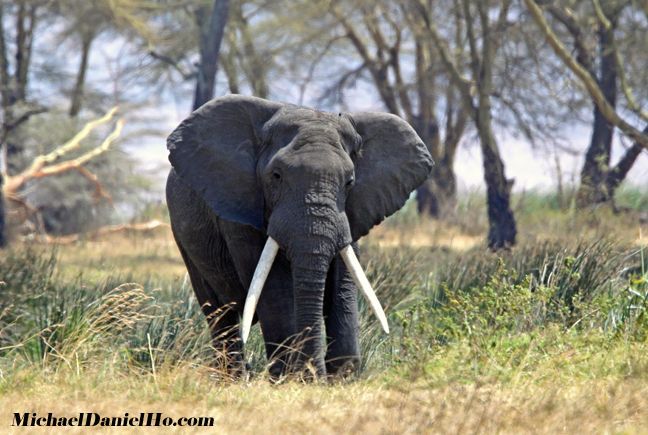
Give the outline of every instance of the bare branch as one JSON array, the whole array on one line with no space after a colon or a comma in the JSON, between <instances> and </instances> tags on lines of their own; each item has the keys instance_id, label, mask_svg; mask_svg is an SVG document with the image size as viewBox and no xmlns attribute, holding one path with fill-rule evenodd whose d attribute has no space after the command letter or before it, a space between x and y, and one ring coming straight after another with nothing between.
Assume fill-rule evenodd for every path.
<instances>
[{"instance_id":1,"label":"bare branch","mask_svg":"<svg viewBox=\"0 0 648 435\"><path fill-rule=\"evenodd\" d=\"M634 113L644 120L648 122L648 112L644 111L637 103L632 90L627 81L623 62L615 39L612 39L611 44L619 78L620 86L628 104L628 108ZM612 24L603 11L598 0L592 0L597 17L601 24L608 30L612 30Z\"/></svg>"},{"instance_id":2,"label":"bare branch","mask_svg":"<svg viewBox=\"0 0 648 435\"><path fill-rule=\"evenodd\" d=\"M97 176L92 172L83 166L79 166L73 169L77 171L92 184L95 189L95 191L93 195L96 202L98 202L102 198L106 200L111 204L113 204L113 200L111 195L104 189Z\"/></svg>"},{"instance_id":3,"label":"bare branch","mask_svg":"<svg viewBox=\"0 0 648 435\"><path fill-rule=\"evenodd\" d=\"M567 8L560 8L559 6L551 4L546 7L547 11L557 20L563 24L572 37L574 42L574 47L576 51L576 60L589 72L592 77L596 77L596 74L594 70L594 64L593 57L588 48L581 29L573 15L573 12Z\"/></svg>"},{"instance_id":4,"label":"bare branch","mask_svg":"<svg viewBox=\"0 0 648 435\"><path fill-rule=\"evenodd\" d=\"M388 81L387 66L384 62L371 56L366 46L345 15L333 4L330 9L333 15L343 27L347 36L364 62L363 63L369 70L379 93L388 111L396 115L400 116L400 112L394 91L392 87Z\"/></svg>"},{"instance_id":5,"label":"bare branch","mask_svg":"<svg viewBox=\"0 0 648 435\"><path fill-rule=\"evenodd\" d=\"M112 133L107 136L100 145L76 158L56 164L52 164L59 158L80 146L82 140L88 136L92 130L111 119L118 108L113 108L107 114L100 118L89 122L70 140L50 153L36 157L30 166L19 174L6 178L4 186L4 191L7 196L15 195L18 191L27 181L54 175L73 170L78 171L97 186L98 181L92 173L86 170L80 169L84 164L108 150L121 133L124 123L122 119L118 120ZM99 196L109 197L102 189L98 189Z\"/></svg>"},{"instance_id":6,"label":"bare branch","mask_svg":"<svg viewBox=\"0 0 648 435\"><path fill-rule=\"evenodd\" d=\"M72 169L76 169L96 157L107 151L112 144L119 136L125 122L121 119L117 121L115 128L111 134L105 138L103 142L99 146L76 158L50 166L46 166L33 174L32 173L32 178L40 178L64 172Z\"/></svg>"},{"instance_id":7,"label":"bare branch","mask_svg":"<svg viewBox=\"0 0 648 435\"><path fill-rule=\"evenodd\" d=\"M648 135L641 132L619 116L604 96L594 77L577 61L572 56L553 31L544 17L541 9L534 0L523 0L531 14L534 20L555 52L572 72L580 79L604 117L611 123L617 127L627 135L647 149L648 147Z\"/></svg>"},{"instance_id":8,"label":"bare branch","mask_svg":"<svg viewBox=\"0 0 648 435\"><path fill-rule=\"evenodd\" d=\"M10 121L7 119L3 126L2 136L0 139L0 144L4 143L10 133L21 125L29 120L33 116L46 112L48 109L42 106L36 106L36 107L28 109L17 118Z\"/></svg>"},{"instance_id":9,"label":"bare branch","mask_svg":"<svg viewBox=\"0 0 648 435\"><path fill-rule=\"evenodd\" d=\"M94 231L83 234L74 234L66 236L53 237L46 234L45 235L44 239L46 243L57 244L70 244L86 238L93 239L104 236L113 234L131 232L150 232L159 228L168 228L169 224L156 220L152 220L148 222L126 224L112 225L102 227Z\"/></svg>"},{"instance_id":10,"label":"bare branch","mask_svg":"<svg viewBox=\"0 0 648 435\"><path fill-rule=\"evenodd\" d=\"M627 174L633 166L636 160L644 149L638 142L634 142L632 146L628 149L616 165L611 169L607 175L606 183L610 191L614 191L621 183L625 178ZM643 129L643 134L648 134L648 126Z\"/></svg>"},{"instance_id":11,"label":"bare branch","mask_svg":"<svg viewBox=\"0 0 648 435\"><path fill-rule=\"evenodd\" d=\"M179 62L166 55L159 53L152 49L149 50L149 55L155 59L160 61L170 66L178 72L182 76L184 80L191 80L195 78L197 74L197 71L188 71L183 68L179 63Z\"/></svg>"},{"instance_id":12,"label":"bare branch","mask_svg":"<svg viewBox=\"0 0 648 435\"><path fill-rule=\"evenodd\" d=\"M314 59L309 66L307 73L305 77L300 84L299 89L299 105L303 104L303 101L305 97L306 89L314 77L315 71L318 65L325 57L329 52L332 47L336 42L342 38L341 36L335 36L328 40L326 44L320 53ZM364 63L363 66L364 69Z\"/></svg>"},{"instance_id":13,"label":"bare branch","mask_svg":"<svg viewBox=\"0 0 648 435\"><path fill-rule=\"evenodd\" d=\"M471 94L471 81L464 77L455 63L451 55L446 42L441 38L434 22L429 19L429 15L426 10L425 6L418 0L416 3L419 8L419 12L424 18L425 25L424 28L426 32L435 45L440 55L444 68L448 71L450 78L458 88L461 94L463 103L467 105L472 112L475 109Z\"/></svg>"}]
</instances>

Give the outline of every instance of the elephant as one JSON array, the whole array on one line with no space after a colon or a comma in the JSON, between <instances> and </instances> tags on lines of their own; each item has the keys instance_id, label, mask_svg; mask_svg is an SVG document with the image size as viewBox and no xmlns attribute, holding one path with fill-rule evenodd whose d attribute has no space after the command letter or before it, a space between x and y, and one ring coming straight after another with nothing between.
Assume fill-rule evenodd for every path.
<instances>
[{"instance_id":1,"label":"elephant","mask_svg":"<svg viewBox=\"0 0 648 435\"><path fill-rule=\"evenodd\" d=\"M167 146L172 167L167 179L166 194L172 232L188 272L192 287L209 325L214 347L226 358L228 371L241 370L243 345L253 321L259 321L272 377L276 378L295 373L309 373L316 378L357 371L360 360L357 294L359 288L368 298L386 331L388 327L384 313L357 259L357 241L373 227L402 207L412 191L427 179L434 163L426 146L407 122L394 115L379 112L333 113L241 95L228 95L214 99L193 112L168 136Z\"/></svg>"}]
</instances>

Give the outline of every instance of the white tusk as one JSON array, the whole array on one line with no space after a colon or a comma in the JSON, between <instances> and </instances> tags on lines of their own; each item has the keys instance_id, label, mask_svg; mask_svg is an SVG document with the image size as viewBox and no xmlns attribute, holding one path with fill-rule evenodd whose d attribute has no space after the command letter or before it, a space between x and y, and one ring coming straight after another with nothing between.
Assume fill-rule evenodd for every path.
<instances>
[{"instance_id":1,"label":"white tusk","mask_svg":"<svg viewBox=\"0 0 648 435\"><path fill-rule=\"evenodd\" d=\"M389 328L386 316L375 293L364 272L350 244L340 251L341 256L350 272L355 283L363 293L367 299L372 309L380 322L385 333L389 334Z\"/></svg>"},{"instance_id":2,"label":"white tusk","mask_svg":"<svg viewBox=\"0 0 648 435\"><path fill-rule=\"evenodd\" d=\"M246 299L243 313L241 329L241 338L244 345L247 340L252 324L254 313L264 285L278 251L279 246L275 240L270 237L268 237L254 273Z\"/></svg>"}]
</instances>

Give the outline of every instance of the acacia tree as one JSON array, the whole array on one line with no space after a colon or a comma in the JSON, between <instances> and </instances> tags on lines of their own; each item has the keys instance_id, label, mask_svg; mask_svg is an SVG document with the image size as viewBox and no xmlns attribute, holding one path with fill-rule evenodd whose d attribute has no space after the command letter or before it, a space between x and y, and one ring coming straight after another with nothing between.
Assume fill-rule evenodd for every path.
<instances>
[{"instance_id":1,"label":"acacia tree","mask_svg":"<svg viewBox=\"0 0 648 435\"><path fill-rule=\"evenodd\" d=\"M201 4L196 8L194 13L197 26L199 33L199 50L200 58L197 70L193 109L196 109L208 101L213 98L221 44L228 18L229 10L229 0L214 0L213 4L210 9L205 5Z\"/></svg>"},{"instance_id":2,"label":"acacia tree","mask_svg":"<svg viewBox=\"0 0 648 435\"><path fill-rule=\"evenodd\" d=\"M164 20L157 18L148 24L152 30L151 35L146 37L146 49L151 56L158 61L158 70L167 74L159 80L168 80L195 83L192 108L196 109L213 97L219 68L222 67L231 93L240 93L242 81L247 81L254 95L267 98L269 90L265 80L267 68L255 48L255 42L249 27L248 19L243 10L246 0L215 0L210 5L204 0L191 0L178 6L169 7L162 13Z\"/></svg>"},{"instance_id":3,"label":"acacia tree","mask_svg":"<svg viewBox=\"0 0 648 435\"><path fill-rule=\"evenodd\" d=\"M357 54L359 64L343 71L328 92L343 92L345 87L353 83L354 78L366 73L371 81L386 110L407 120L414 128L427 146L436 163L430 179L417 190L418 211L436 217L446 216L454 211L456 203L456 176L453 168L457 148L466 128L468 117L467 107L459 102L459 91L453 81L447 79L437 60L436 49L429 36L416 30L422 23L423 16L405 14L401 9L395 8L393 2L334 2L329 10L342 30L342 37L349 42ZM455 55L460 58L464 53L457 51ZM462 37L457 31L455 37ZM414 65L413 72L407 72Z\"/></svg>"},{"instance_id":4,"label":"acacia tree","mask_svg":"<svg viewBox=\"0 0 648 435\"><path fill-rule=\"evenodd\" d=\"M48 12L62 18L64 23L63 30L57 35L57 39L64 43L71 39L77 47L79 56L78 64L74 77L74 82L69 92L69 106L68 113L70 117L77 117L82 109L84 101L87 78L87 73L90 63L90 56L93 44L102 33L112 27L116 27L116 19L110 6L107 2L101 1L80 2L62 1L51 5Z\"/></svg>"},{"instance_id":5,"label":"acacia tree","mask_svg":"<svg viewBox=\"0 0 648 435\"><path fill-rule=\"evenodd\" d=\"M487 191L487 206L489 221L488 246L494 250L514 245L517 232L515 220L510 204L510 197L513 181L506 178L503 163L493 129L492 98L494 91L494 82L493 73L497 52L502 43L508 23L507 18L511 4L511 0L505 0L496 7L490 2L463 0L455 2L455 10L462 16L463 36L467 39L469 63L466 74L462 65L457 63L451 52L451 43L441 35L429 5L420 0L410 0L407 10L411 20L417 15L423 18L423 24L418 31L424 32L435 45L445 70L460 93L461 103L466 109L477 131L481 148L485 180Z\"/></svg>"},{"instance_id":6,"label":"acacia tree","mask_svg":"<svg viewBox=\"0 0 648 435\"><path fill-rule=\"evenodd\" d=\"M576 76L593 102L593 115L591 139L585 156L577 198L577 204L582 207L612 200L614 192L624 179L643 150L648 147L648 126L641 132L628 119L634 118L634 122L648 123L648 113L636 103L637 99L631 85L631 79L645 73L645 45L648 41L646 37L645 18L641 19L641 13L633 1L580 2L551 2L543 5L554 21L564 27L570 37L575 57L570 52L546 19L540 6L534 0L524 0L533 19L558 57ZM615 126L634 141L614 166L611 162L611 152ZM644 59L639 63L639 71L633 71L633 63L623 61L636 54ZM619 97L619 89L623 97L623 101Z\"/></svg>"},{"instance_id":7,"label":"acacia tree","mask_svg":"<svg viewBox=\"0 0 648 435\"><path fill-rule=\"evenodd\" d=\"M230 17L226 35L226 47L225 54L220 58L227 80L230 93L240 93L240 82L244 79L249 85L252 95L262 98L269 98L269 87L267 81L268 72L271 65L271 59L259 52L257 46L258 42L254 38L252 29L249 22L249 17L244 11L244 1L233 1L230 10Z\"/></svg>"}]
</instances>

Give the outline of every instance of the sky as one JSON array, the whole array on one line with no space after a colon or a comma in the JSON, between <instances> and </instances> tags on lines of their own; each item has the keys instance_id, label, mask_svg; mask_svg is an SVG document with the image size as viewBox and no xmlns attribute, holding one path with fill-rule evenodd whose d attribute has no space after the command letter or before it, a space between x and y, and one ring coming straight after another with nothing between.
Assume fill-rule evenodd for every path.
<instances>
[{"instance_id":1,"label":"sky","mask_svg":"<svg viewBox=\"0 0 648 435\"><path fill-rule=\"evenodd\" d=\"M506 176L515 180L513 190L517 192L532 190L548 191L556 188L557 173L559 165L564 184L577 185L584 155L590 138L591 127L587 125L578 125L559 133L568 141L570 148L581 151L576 154L555 150L550 146L535 149L525 140L495 129L505 167ZM145 87L142 92L151 94L145 99L146 103L132 115L148 121L132 124L125 130L152 127L160 132L161 136L146 136L124 143L124 149L140 161L144 168L152 170L156 175L155 185L162 196L166 175L170 167L167 157L165 138L189 113L193 95L193 83L184 83L164 92L157 92ZM455 167L460 192L473 191L484 188L483 173L479 144L474 135L468 135L459 146ZM127 42L121 39L102 39L99 51L91 54L91 73L95 80L105 76L107 84L128 55ZM334 109L353 111L383 111L384 108L369 85L361 84L347 91L345 100L348 107ZM644 151L628 175L626 183L648 189L648 152ZM274 100L293 103L299 102L299 86L287 80L279 83L270 83ZM304 105L317 105L320 92L314 85L305 91ZM616 162L624 149L618 133L614 141L612 163ZM226 82L221 72L217 81L215 95L227 94ZM325 107L314 107L323 110L329 109ZM74 68L75 62L71 62L70 68Z\"/></svg>"},{"instance_id":2,"label":"sky","mask_svg":"<svg viewBox=\"0 0 648 435\"><path fill-rule=\"evenodd\" d=\"M534 150L530 144L523 139L510 137L501 131L496 131L507 177L515 180L514 191L518 192L531 190L548 191L556 188L556 176L559 165L564 185L577 184L583 161L584 154L590 139L590 129L586 126L580 126L564 133L574 150L583 150L575 155L562 151L551 152L545 149ZM458 178L458 187L461 192L480 190L484 187L481 153L478 142L473 138L468 137L460 144L454 168ZM140 160L144 166L154 169L161 177L156 181L162 191L165 178L169 168L164 138L147 137L143 140L126 145L127 151ZM187 95L189 102L180 104L169 101L155 109L160 121L159 129L170 133L188 114L191 95ZM626 183L648 189L648 153L644 151L637 161L628 175ZM365 101L358 104L357 110L382 110L379 104L370 102L372 97L368 94ZM624 151L618 134L614 142L612 161L616 162Z\"/></svg>"}]
</instances>

